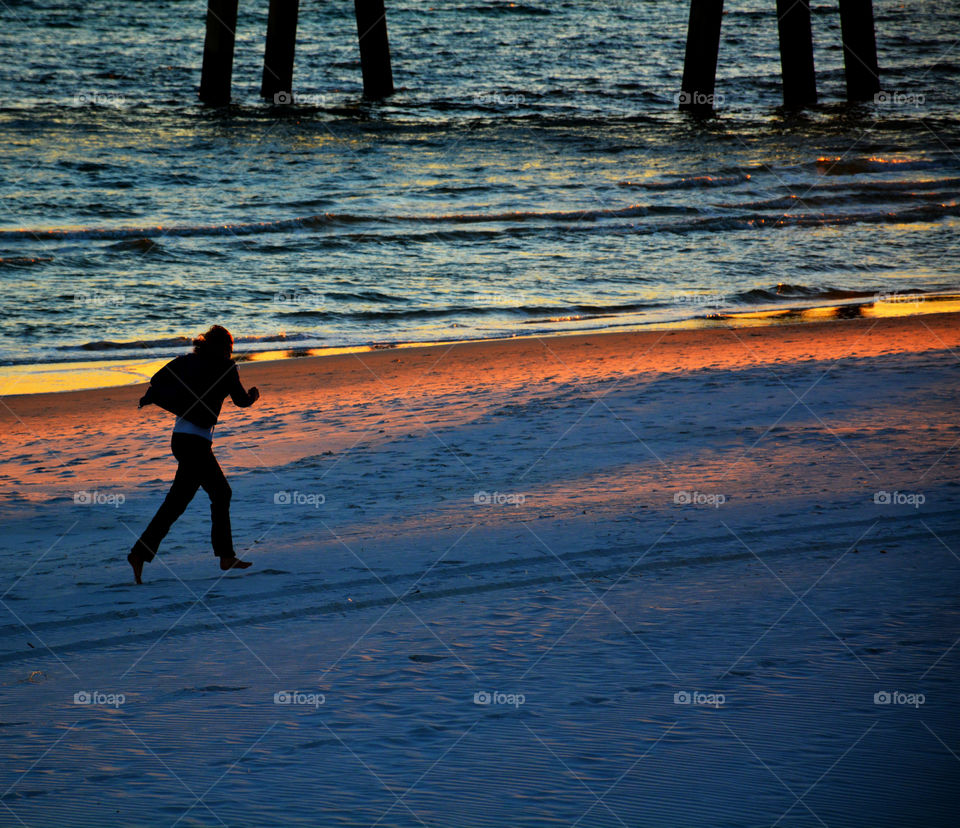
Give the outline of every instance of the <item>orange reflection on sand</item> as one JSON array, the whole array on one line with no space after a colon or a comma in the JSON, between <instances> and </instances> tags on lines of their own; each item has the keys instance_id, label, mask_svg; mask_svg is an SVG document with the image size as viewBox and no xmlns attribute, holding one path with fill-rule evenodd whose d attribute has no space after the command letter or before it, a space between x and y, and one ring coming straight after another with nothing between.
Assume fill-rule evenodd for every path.
<instances>
[{"instance_id":1,"label":"orange reflection on sand","mask_svg":"<svg viewBox=\"0 0 960 828\"><path fill-rule=\"evenodd\" d=\"M686 331L716 328L742 328L862 318L886 318L960 312L960 296L901 293L881 294L871 301L813 307L769 308L752 311L719 313L701 318L650 324L628 324L619 328L620 332L639 331ZM95 361L41 365L9 366L0 368L0 397L21 394L38 394L115 387L146 382L170 357L159 359L123 361ZM417 342L312 348L288 348L237 354L238 361L246 363L280 361L306 357L329 357L364 354L378 351L451 346L463 344L465 340L443 340L431 343ZM551 317L550 322L608 318L608 314L591 317ZM529 339L550 341L553 335L535 335ZM528 338L519 336L487 342L504 342ZM590 334L589 329L577 331L580 336Z\"/></svg>"},{"instance_id":2,"label":"orange reflection on sand","mask_svg":"<svg viewBox=\"0 0 960 828\"><path fill-rule=\"evenodd\" d=\"M869 311L863 315L873 317L890 317L922 314L955 312L960 311L960 297L952 296L946 297L934 297L905 294L888 294L869 306Z\"/></svg>"},{"instance_id":3,"label":"orange reflection on sand","mask_svg":"<svg viewBox=\"0 0 960 828\"><path fill-rule=\"evenodd\" d=\"M102 361L76 362L39 365L8 366L0 368L0 396L23 394L38 394L123 386L145 382L169 359L106 362Z\"/></svg>"},{"instance_id":4,"label":"orange reflection on sand","mask_svg":"<svg viewBox=\"0 0 960 828\"><path fill-rule=\"evenodd\" d=\"M876 301L861 303L854 302L846 304L805 308L768 309L715 315L711 319L736 327L789 322L810 322L860 318L887 318L939 313L955 313L960 311L960 297L954 295L934 296L904 293L879 295Z\"/></svg>"},{"instance_id":5,"label":"orange reflection on sand","mask_svg":"<svg viewBox=\"0 0 960 828\"><path fill-rule=\"evenodd\" d=\"M427 438L450 429L469 427L526 407L532 411L574 388L604 388L607 381L634 382L641 400L645 387L668 375L699 375L697 382L738 382L739 373L749 366L787 366L805 362L929 352L960 347L960 327L952 314L933 314L923 318L854 319L846 323L774 324L757 319L748 331L726 322L693 330L655 330L532 337L403 348L367 348L365 353L332 354L321 358L256 361L240 366L243 383L263 390L263 403L253 410L226 408L224 425L237 435L222 446L223 459L234 472L280 466L328 453L345 453L360 442L373 451L411 435ZM78 489L78 476L87 487L117 479L117 463L123 463L123 485L132 488L173 473L167 435L172 424L170 415L152 405L138 412L135 405L145 386L123 386L113 387L54 394L7 396L0 407L0 426L8 438L0 442L0 498L63 498ZM726 456L715 458L717 483L744 480L755 471ZM563 487L580 486L583 480L556 481L556 491L543 481L536 490L547 505L564 500ZM671 469L707 477L706 457L699 454L688 468L677 454L670 459ZM575 392L570 411L593 404L590 393ZM137 370L147 378L163 360L138 362ZM637 474L658 475L659 464L638 467ZM863 431L884 425L880 420L853 424ZM611 480L592 488L609 499ZM636 439L624 429L618 440ZM674 440L669 422L662 433ZM584 491L579 497L586 502L593 496ZM798 466L789 462L786 467L793 474ZM848 416L837 428L852 425ZM243 446L250 439L255 452Z\"/></svg>"}]
</instances>

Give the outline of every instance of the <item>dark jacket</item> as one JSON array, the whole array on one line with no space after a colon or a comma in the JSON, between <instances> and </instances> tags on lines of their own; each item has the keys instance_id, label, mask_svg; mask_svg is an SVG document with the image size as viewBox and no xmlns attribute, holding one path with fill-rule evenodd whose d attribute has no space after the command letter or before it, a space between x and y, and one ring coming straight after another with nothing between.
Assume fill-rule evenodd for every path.
<instances>
[{"instance_id":1,"label":"dark jacket","mask_svg":"<svg viewBox=\"0 0 960 828\"><path fill-rule=\"evenodd\" d=\"M168 363L151 378L151 384L145 396L140 401L140 405L155 404L200 427L209 428L216 424L223 402L228 395L238 407L248 407L254 402L251 396L242 386L236 364L231 360L213 360L195 353L178 357Z\"/></svg>"}]
</instances>

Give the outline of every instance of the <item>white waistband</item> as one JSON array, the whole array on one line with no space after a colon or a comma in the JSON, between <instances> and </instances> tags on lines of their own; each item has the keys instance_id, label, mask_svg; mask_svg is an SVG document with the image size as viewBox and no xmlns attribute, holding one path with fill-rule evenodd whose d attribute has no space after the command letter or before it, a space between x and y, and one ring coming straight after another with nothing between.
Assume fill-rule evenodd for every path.
<instances>
[{"instance_id":1,"label":"white waistband","mask_svg":"<svg viewBox=\"0 0 960 828\"><path fill-rule=\"evenodd\" d=\"M189 434L201 437L208 440L212 443L213 437L213 431L214 427L206 428L200 427L181 417L177 417L173 432L178 433Z\"/></svg>"}]
</instances>

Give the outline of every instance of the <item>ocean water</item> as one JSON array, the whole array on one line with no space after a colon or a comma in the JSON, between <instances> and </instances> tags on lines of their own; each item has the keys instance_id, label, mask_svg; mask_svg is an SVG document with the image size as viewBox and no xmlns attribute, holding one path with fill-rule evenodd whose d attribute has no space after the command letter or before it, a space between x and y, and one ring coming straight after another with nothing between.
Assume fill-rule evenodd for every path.
<instances>
[{"instance_id":1,"label":"ocean water","mask_svg":"<svg viewBox=\"0 0 960 828\"><path fill-rule=\"evenodd\" d=\"M387 2L396 94L381 104L363 101L352 3L302 3L295 73L298 106L276 108L258 99L267 3L242 3L234 68L234 104L228 109L208 109L197 102L206 5L200 0L58 2L25 0L2 7L0 79L0 365L166 356L214 321L232 328L243 351L503 336L681 320L758 308L865 300L883 294L920 297L960 290L957 268L960 167L958 115L960 6L951 0L875 1L883 100L846 105L837 4L812 3L820 106L796 114L782 111L775 6L771 0L726 3L718 71L719 116L702 121L677 111L688 5L683 2Z\"/></svg>"}]
</instances>

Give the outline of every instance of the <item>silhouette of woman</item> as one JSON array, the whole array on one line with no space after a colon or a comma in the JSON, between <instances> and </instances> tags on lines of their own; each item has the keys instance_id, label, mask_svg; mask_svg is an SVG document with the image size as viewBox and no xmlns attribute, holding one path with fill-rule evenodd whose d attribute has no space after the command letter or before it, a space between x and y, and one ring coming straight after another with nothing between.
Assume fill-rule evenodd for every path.
<instances>
[{"instance_id":1,"label":"silhouette of woman","mask_svg":"<svg viewBox=\"0 0 960 828\"><path fill-rule=\"evenodd\" d=\"M233 337L226 328L215 325L195 340L193 353L176 358L155 374L145 395L140 399L138 408L153 403L177 415L171 441L171 450L179 465L172 485L163 503L126 558L133 568L136 583L140 585L143 565L153 559L162 540L202 486L210 498L212 526L210 542L223 570L248 568L252 563L237 559L233 546L229 511L232 491L212 451L213 432L224 400L228 395L238 407L248 407L260 398L256 386L244 391L233 356Z\"/></svg>"}]
</instances>

